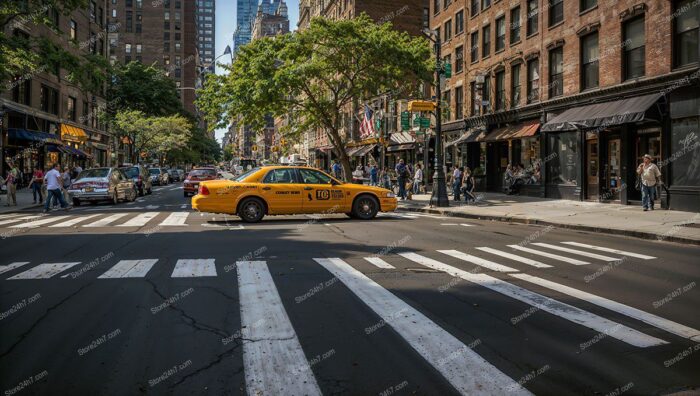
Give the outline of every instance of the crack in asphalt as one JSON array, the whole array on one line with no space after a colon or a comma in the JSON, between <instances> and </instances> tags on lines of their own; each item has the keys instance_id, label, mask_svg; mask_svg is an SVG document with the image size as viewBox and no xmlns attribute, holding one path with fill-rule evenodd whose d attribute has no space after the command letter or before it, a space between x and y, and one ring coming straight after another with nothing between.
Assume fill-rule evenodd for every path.
<instances>
[{"instance_id":1,"label":"crack in asphalt","mask_svg":"<svg viewBox=\"0 0 700 396\"><path fill-rule=\"evenodd\" d=\"M222 353L216 355L216 358L208 364L198 369L193 372L182 377L176 382L171 385L167 388L172 389L181 384L189 379L198 375L204 372L221 363L225 357L233 354L238 348L242 346L242 343L236 342L236 346ZM243 372L244 367L242 366L236 371L232 372L232 374L239 374Z\"/></svg>"}]
</instances>

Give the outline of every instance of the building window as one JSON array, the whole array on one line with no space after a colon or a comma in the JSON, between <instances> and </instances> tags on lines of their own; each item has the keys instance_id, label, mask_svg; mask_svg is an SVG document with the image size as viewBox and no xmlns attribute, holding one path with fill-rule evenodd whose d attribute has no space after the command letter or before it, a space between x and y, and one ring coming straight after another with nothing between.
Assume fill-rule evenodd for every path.
<instances>
[{"instance_id":1,"label":"building window","mask_svg":"<svg viewBox=\"0 0 700 396\"><path fill-rule=\"evenodd\" d=\"M142 52L142 44L136 44L136 54L141 54Z\"/></svg>"},{"instance_id":2,"label":"building window","mask_svg":"<svg viewBox=\"0 0 700 396\"><path fill-rule=\"evenodd\" d=\"M130 11L126 11L126 32L132 32L133 28L133 13Z\"/></svg>"},{"instance_id":3,"label":"building window","mask_svg":"<svg viewBox=\"0 0 700 396\"><path fill-rule=\"evenodd\" d=\"M424 7L423 12L423 28L425 29L429 29L430 15L430 11L428 7ZM204 24L207 25L212 25L210 24Z\"/></svg>"},{"instance_id":4,"label":"building window","mask_svg":"<svg viewBox=\"0 0 700 396\"><path fill-rule=\"evenodd\" d=\"M451 4L451 0L444 0L444 4L443 8L445 9Z\"/></svg>"},{"instance_id":5,"label":"building window","mask_svg":"<svg viewBox=\"0 0 700 396\"><path fill-rule=\"evenodd\" d=\"M76 98L68 96L66 102L66 111L65 118L70 119L68 120L76 121Z\"/></svg>"},{"instance_id":6,"label":"building window","mask_svg":"<svg viewBox=\"0 0 700 396\"><path fill-rule=\"evenodd\" d=\"M86 125L88 125L89 119L89 112L88 103L87 101L83 101L82 104L82 113L81 122Z\"/></svg>"},{"instance_id":7,"label":"building window","mask_svg":"<svg viewBox=\"0 0 700 396\"><path fill-rule=\"evenodd\" d=\"M519 106L520 102L521 91L520 72L521 64L517 64L511 67L511 100L510 98L511 104L510 108L515 108Z\"/></svg>"},{"instance_id":8,"label":"building window","mask_svg":"<svg viewBox=\"0 0 700 396\"><path fill-rule=\"evenodd\" d=\"M549 52L549 98L554 98L563 94L563 47L560 47L553 49Z\"/></svg>"},{"instance_id":9,"label":"building window","mask_svg":"<svg viewBox=\"0 0 700 396\"><path fill-rule=\"evenodd\" d=\"M436 14L440 12L440 0L434 0L433 5L433 9L434 9L433 13Z\"/></svg>"},{"instance_id":10,"label":"building window","mask_svg":"<svg viewBox=\"0 0 700 396\"><path fill-rule=\"evenodd\" d=\"M114 9L112 9L112 18L117 18L117 12L116 8Z\"/></svg>"},{"instance_id":11,"label":"building window","mask_svg":"<svg viewBox=\"0 0 700 396\"><path fill-rule=\"evenodd\" d=\"M487 25L483 27L482 34L482 58L484 58L490 55L490 25Z\"/></svg>"},{"instance_id":12,"label":"building window","mask_svg":"<svg viewBox=\"0 0 700 396\"><path fill-rule=\"evenodd\" d=\"M76 41L77 39L77 23L73 20L71 18L70 23L69 34L70 40Z\"/></svg>"},{"instance_id":13,"label":"building window","mask_svg":"<svg viewBox=\"0 0 700 396\"><path fill-rule=\"evenodd\" d=\"M103 7L99 7L98 18L98 23L100 27L103 27L104 21L104 11Z\"/></svg>"},{"instance_id":14,"label":"building window","mask_svg":"<svg viewBox=\"0 0 700 396\"><path fill-rule=\"evenodd\" d=\"M591 9L596 6L597 6L597 0L580 0L580 12L583 12L587 10Z\"/></svg>"},{"instance_id":15,"label":"building window","mask_svg":"<svg viewBox=\"0 0 700 396\"><path fill-rule=\"evenodd\" d=\"M564 15L564 5L563 0L549 0L549 26L551 27L563 21Z\"/></svg>"},{"instance_id":16,"label":"building window","mask_svg":"<svg viewBox=\"0 0 700 396\"><path fill-rule=\"evenodd\" d=\"M98 41L98 51L100 55L104 55L104 39L100 38Z\"/></svg>"},{"instance_id":17,"label":"building window","mask_svg":"<svg viewBox=\"0 0 700 396\"><path fill-rule=\"evenodd\" d=\"M40 95L40 100L41 110L58 116L58 109L59 105L58 100L58 90L49 87L41 84Z\"/></svg>"},{"instance_id":18,"label":"building window","mask_svg":"<svg viewBox=\"0 0 700 396\"><path fill-rule=\"evenodd\" d=\"M599 83L599 58L598 31L581 38L581 66L582 70L581 77L582 90L598 87Z\"/></svg>"},{"instance_id":19,"label":"building window","mask_svg":"<svg viewBox=\"0 0 700 396\"><path fill-rule=\"evenodd\" d=\"M464 30L464 12L465 11L461 10L456 14L455 19L455 35L462 33Z\"/></svg>"},{"instance_id":20,"label":"building window","mask_svg":"<svg viewBox=\"0 0 700 396\"><path fill-rule=\"evenodd\" d=\"M674 15L678 15L674 20L674 63L676 67L681 67L693 63L698 62L699 58L698 47L700 31L700 8L691 0L681 0L675 2Z\"/></svg>"},{"instance_id":21,"label":"building window","mask_svg":"<svg viewBox=\"0 0 700 396\"><path fill-rule=\"evenodd\" d=\"M506 23L505 16L496 19L496 35L495 48L495 52L499 52L505 48L506 34Z\"/></svg>"},{"instance_id":22,"label":"building window","mask_svg":"<svg viewBox=\"0 0 700 396\"><path fill-rule=\"evenodd\" d=\"M539 84L540 80L539 71L539 59L535 58L528 61L527 64L527 103L529 104L535 102L539 100Z\"/></svg>"},{"instance_id":23,"label":"building window","mask_svg":"<svg viewBox=\"0 0 700 396\"><path fill-rule=\"evenodd\" d=\"M455 88L455 119L459 120L463 118L463 88L464 87L460 86Z\"/></svg>"},{"instance_id":24,"label":"building window","mask_svg":"<svg viewBox=\"0 0 700 396\"><path fill-rule=\"evenodd\" d=\"M443 103L442 108L443 112L442 116L444 121L450 121L451 119L451 94L450 90L446 90L443 94Z\"/></svg>"},{"instance_id":25,"label":"building window","mask_svg":"<svg viewBox=\"0 0 700 396\"><path fill-rule=\"evenodd\" d=\"M26 105L31 106L31 79L25 79L25 80L15 85L13 89L12 98L14 102Z\"/></svg>"},{"instance_id":26,"label":"building window","mask_svg":"<svg viewBox=\"0 0 700 396\"><path fill-rule=\"evenodd\" d=\"M443 42L447 42L451 40L452 30L452 22L453 21L449 20L445 22L444 27L444 38Z\"/></svg>"},{"instance_id":27,"label":"building window","mask_svg":"<svg viewBox=\"0 0 700 396\"><path fill-rule=\"evenodd\" d=\"M481 9L484 10L490 7L491 5L491 0L481 0Z\"/></svg>"},{"instance_id":28,"label":"building window","mask_svg":"<svg viewBox=\"0 0 700 396\"><path fill-rule=\"evenodd\" d=\"M95 1L91 1L89 4L89 14L91 21L96 22L96 5Z\"/></svg>"},{"instance_id":29,"label":"building window","mask_svg":"<svg viewBox=\"0 0 700 396\"><path fill-rule=\"evenodd\" d=\"M440 40L442 39L441 33L441 29L440 27L436 27L435 31L437 39Z\"/></svg>"},{"instance_id":30,"label":"building window","mask_svg":"<svg viewBox=\"0 0 700 396\"><path fill-rule=\"evenodd\" d=\"M521 24L520 19L520 6L513 8L510 12L510 22L511 20L510 29L510 44L516 43L520 41L520 28Z\"/></svg>"},{"instance_id":31,"label":"building window","mask_svg":"<svg viewBox=\"0 0 700 396\"><path fill-rule=\"evenodd\" d=\"M180 51L181 49L181 44L180 42L176 42L175 45L175 51Z\"/></svg>"},{"instance_id":32,"label":"building window","mask_svg":"<svg viewBox=\"0 0 700 396\"><path fill-rule=\"evenodd\" d=\"M459 73L463 71L463 65L464 51L463 46L460 46L455 49L455 73Z\"/></svg>"},{"instance_id":33,"label":"building window","mask_svg":"<svg viewBox=\"0 0 700 396\"><path fill-rule=\"evenodd\" d=\"M580 153L578 141L580 135L576 132L563 132L559 133L546 133L547 153L557 153L545 163L546 169L546 180L548 184L552 184L574 186L580 185L578 178L580 159Z\"/></svg>"},{"instance_id":34,"label":"building window","mask_svg":"<svg viewBox=\"0 0 700 396\"><path fill-rule=\"evenodd\" d=\"M471 82L470 85L470 110L469 112L471 116L475 116L478 110L478 104L476 101L476 86L475 82Z\"/></svg>"},{"instance_id":35,"label":"building window","mask_svg":"<svg viewBox=\"0 0 700 396\"><path fill-rule=\"evenodd\" d=\"M131 0L125 0L125 6L129 8L133 7L133 1Z\"/></svg>"},{"instance_id":36,"label":"building window","mask_svg":"<svg viewBox=\"0 0 700 396\"><path fill-rule=\"evenodd\" d=\"M471 34L470 49L470 62L473 63L478 61L479 57L479 44L478 31L476 31Z\"/></svg>"},{"instance_id":37,"label":"building window","mask_svg":"<svg viewBox=\"0 0 700 396\"><path fill-rule=\"evenodd\" d=\"M484 82L482 90L482 115L485 114L490 111L490 88L491 90L490 83L490 76L486 75L484 79Z\"/></svg>"},{"instance_id":38,"label":"building window","mask_svg":"<svg viewBox=\"0 0 700 396\"><path fill-rule=\"evenodd\" d=\"M166 41L167 42L164 42L163 46L164 48L164 52L170 52L170 43Z\"/></svg>"},{"instance_id":39,"label":"building window","mask_svg":"<svg viewBox=\"0 0 700 396\"><path fill-rule=\"evenodd\" d=\"M478 14L480 10L480 0L471 0L471 5L470 16L472 16L472 17Z\"/></svg>"},{"instance_id":40,"label":"building window","mask_svg":"<svg viewBox=\"0 0 700 396\"><path fill-rule=\"evenodd\" d=\"M645 75L645 38L644 25L645 19L643 15L626 22L623 27L623 75L625 80L637 78Z\"/></svg>"},{"instance_id":41,"label":"building window","mask_svg":"<svg viewBox=\"0 0 700 396\"><path fill-rule=\"evenodd\" d=\"M165 21L169 21L170 19L170 12L166 11L165 13L164 11L164 19Z\"/></svg>"},{"instance_id":42,"label":"building window","mask_svg":"<svg viewBox=\"0 0 700 396\"><path fill-rule=\"evenodd\" d=\"M538 3L539 0L527 0L527 12L528 10L527 19L527 36L530 36L538 32L538 18L539 14Z\"/></svg>"},{"instance_id":43,"label":"building window","mask_svg":"<svg viewBox=\"0 0 700 396\"><path fill-rule=\"evenodd\" d=\"M170 33L168 32L164 32L163 36L163 40L166 41L170 40Z\"/></svg>"},{"instance_id":44,"label":"building window","mask_svg":"<svg viewBox=\"0 0 700 396\"><path fill-rule=\"evenodd\" d=\"M505 71L503 70L496 73L495 78L496 87L495 85L496 92L495 101L496 101L495 106L495 110L505 110Z\"/></svg>"},{"instance_id":45,"label":"building window","mask_svg":"<svg viewBox=\"0 0 700 396\"><path fill-rule=\"evenodd\" d=\"M139 9L141 9L143 4L143 1L141 0L136 0L136 7Z\"/></svg>"},{"instance_id":46,"label":"building window","mask_svg":"<svg viewBox=\"0 0 700 396\"><path fill-rule=\"evenodd\" d=\"M94 32L90 32L90 39L89 46L89 50L91 54L96 54L97 52L97 38Z\"/></svg>"},{"instance_id":47,"label":"building window","mask_svg":"<svg viewBox=\"0 0 700 396\"><path fill-rule=\"evenodd\" d=\"M128 55L132 54L131 53L132 48L131 44L127 43L126 45L125 43L125 53Z\"/></svg>"}]
</instances>

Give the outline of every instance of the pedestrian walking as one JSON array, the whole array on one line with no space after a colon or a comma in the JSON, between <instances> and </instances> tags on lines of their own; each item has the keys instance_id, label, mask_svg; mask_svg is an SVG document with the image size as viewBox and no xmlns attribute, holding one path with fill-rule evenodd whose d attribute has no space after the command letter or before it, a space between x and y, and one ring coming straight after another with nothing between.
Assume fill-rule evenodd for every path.
<instances>
[{"instance_id":1,"label":"pedestrian walking","mask_svg":"<svg viewBox=\"0 0 700 396\"><path fill-rule=\"evenodd\" d=\"M71 181L71 176L70 169L68 166L64 166L64 171L61 175L64 198L67 203L71 201L70 196L68 192L69 187L70 189Z\"/></svg>"},{"instance_id":2,"label":"pedestrian walking","mask_svg":"<svg viewBox=\"0 0 700 396\"><path fill-rule=\"evenodd\" d=\"M363 178L364 174L362 165L358 165L355 170L355 171L352 172L352 179L353 183L358 184L363 184Z\"/></svg>"},{"instance_id":3,"label":"pedestrian walking","mask_svg":"<svg viewBox=\"0 0 700 396\"><path fill-rule=\"evenodd\" d=\"M7 193L7 202L6 206L17 206L16 191L20 176L20 172L19 171L12 161L8 160L7 162L9 169L6 177L4 183L6 185Z\"/></svg>"},{"instance_id":4,"label":"pedestrian walking","mask_svg":"<svg viewBox=\"0 0 700 396\"><path fill-rule=\"evenodd\" d=\"M50 210L50 203L52 198L57 199L63 209L69 210L70 206L65 201L62 193L63 185L62 177L59 171L60 166L57 162L50 171L46 173L45 177L46 181L48 194L45 202L44 213L48 213Z\"/></svg>"},{"instance_id":5,"label":"pedestrian walking","mask_svg":"<svg viewBox=\"0 0 700 396\"><path fill-rule=\"evenodd\" d=\"M399 185L399 191L398 196L404 201L406 197L406 184L409 174L406 166L403 159L400 159L398 164L396 165L395 170L397 174L397 182Z\"/></svg>"},{"instance_id":6,"label":"pedestrian walking","mask_svg":"<svg viewBox=\"0 0 700 396\"><path fill-rule=\"evenodd\" d=\"M413 193L418 195L421 191L421 186L423 182L423 172L422 167L420 164L416 164L416 169L414 174L413 183Z\"/></svg>"},{"instance_id":7,"label":"pedestrian walking","mask_svg":"<svg viewBox=\"0 0 700 396\"><path fill-rule=\"evenodd\" d=\"M42 189L44 178L44 174L40 166L36 166L31 179L29 185L32 191L33 199L33 203L36 204L37 202L37 196L38 198L38 203L41 204L43 203L43 196Z\"/></svg>"},{"instance_id":8,"label":"pedestrian walking","mask_svg":"<svg viewBox=\"0 0 700 396\"><path fill-rule=\"evenodd\" d=\"M462 173L460 169L456 164L454 168L452 175L452 184L453 196L455 201L459 201L460 199L460 192L462 181Z\"/></svg>"},{"instance_id":9,"label":"pedestrian walking","mask_svg":"<svg viewBox=\"0 0 700 396\"><path fill-rule=\"evenodd\" d=\"M654 203L656 192L656 185L661 183L661 173L657 166L652 162L652 158L649 154L645 154L643 158L643 163L638 166L637 173L640 177L641 181L640 185L642 194L642 205L644 211L654 210Z\"/></svg>"},{"instance_id":10,"label":"pedestrian walking","mask_svg":"<svg viewBox=\"0 0 700 396\"><path fill-rule=\"evenodd\" d=\"M379 172L378 168L376 164L372 165L369 172L370 178L370 185L374 186L378 186L379 185L379 181L378 176L379 176Z\"/></svg>"},{"instance_id":11,"label":"pedestrian walking","mask_svg":"<svg viewBox=\"0 0 700 396\"><path fill-rule=\"evenodd\" d=\"M388 167L385 166L381 172L380 174L380 178L382 185L385 189L391 189L391 178L389 172Z\"/></svg>"},{"instance_id":12,"label":"pedestrian walking","mask_svg":"<svg viewBox=\"0 0 700 396\"><path fill-rule=\"evenodd\" d=\"M475 181L470 168L466 166L464 172L462 179L462 193L464 194L465 200L468 204L470 200L476 203L476 198L474 194Z\"/></svg>"},{"instance_id":13,"label":"pedestrian walking","mask_svg":"<svg viewBox=\"0 0 700 396\"><path fill-rule=\"evenodd\" d=\"M332 161L334 162L333 163L331 169L333 174L336 179L342 180L342 167L338 161L337 159Z\"/></svg>"}]
</instances>

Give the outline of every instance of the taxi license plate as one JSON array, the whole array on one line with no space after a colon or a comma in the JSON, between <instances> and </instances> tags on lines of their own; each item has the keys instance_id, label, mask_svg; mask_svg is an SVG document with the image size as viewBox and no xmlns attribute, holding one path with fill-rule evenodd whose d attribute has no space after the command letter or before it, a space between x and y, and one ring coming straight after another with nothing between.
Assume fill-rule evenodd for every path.
<instances>
[{"instance_id":1,"label":"taxi license plate","mask_svg":"<svg viewBox=\"0 0 700 396\"><path fill-rule=\"evenodd\" d=\"M93 192L94 190L94 188L92 187L86 187L85 189L84 187L84 192Z\"/></svg>"},{"instance_id":2,"label":"taxi license plate","mask_svg":"<svg viewBox=\"0 0 700 396\"><path fill-rule=\"evenodd\" d=\"M196 190L198 188L198 184L193 184L193 186Z\"/></svg>"}]
</instances>

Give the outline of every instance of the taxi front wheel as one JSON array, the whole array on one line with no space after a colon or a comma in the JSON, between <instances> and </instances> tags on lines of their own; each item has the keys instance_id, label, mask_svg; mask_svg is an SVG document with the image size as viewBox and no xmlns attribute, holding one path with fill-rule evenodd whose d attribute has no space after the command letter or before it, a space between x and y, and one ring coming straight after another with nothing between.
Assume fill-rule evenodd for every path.
<instances>
[{"instance_id":1,"label":"taxi front wheel","mask_svg":"<svg viewBox=\"0 0 700 396\"><path fill-rule=\"evenodd\" d=\"M264 205L259 199L255 198L248 198L241 203L239 207L238 214L244 222L255 223L261 221L264 215Z\"/></svg>"},{"instance_id":2,"label":"taxi front wheel","mask_svg":"<svg viewBox=\"0 0 700 396\"><path fill-rule=\"evenodd\" d=\"M356 218L364 220L368 220L374 218L378 212L379 208L379 204L376 198L368 195L362 195L355 200L352 213Z\"/></svg>"}]
</instances>

